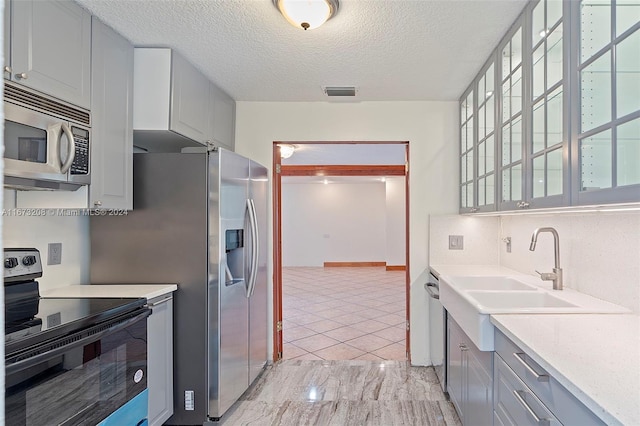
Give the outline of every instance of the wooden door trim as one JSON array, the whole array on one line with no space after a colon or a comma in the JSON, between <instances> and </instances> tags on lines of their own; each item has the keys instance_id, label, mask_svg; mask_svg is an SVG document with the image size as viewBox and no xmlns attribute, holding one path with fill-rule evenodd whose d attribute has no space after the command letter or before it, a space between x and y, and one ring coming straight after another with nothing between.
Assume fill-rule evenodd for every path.
<instances>
[{"instance_id":1,"label":"wooden door trim","mask_svg":"<svg viewBox=\"0 0 640 426\"><path fill-rule=\"evenodd\" d=\"M281 165L281 175L284 176L405 176L406 165Z\"/></svg>"},{"instance_id":2,"label":"wooden door trim","mask_svg":"<svg viewBox=\"0 0 640 426\"><path fill-rule=\"evenodd\" d=\"M282 248L281 241L282 237L281 232L281 175L278 171L281 166L281 159L279 147L275 142L273 145L273 177L272 181L273 185L273 216L274 220L273 239L273 317L273 360L277 361L282 358L283 348L282 326L277 326L282 323L283 318L282 303Z\"/></svg>"}]
</instances>

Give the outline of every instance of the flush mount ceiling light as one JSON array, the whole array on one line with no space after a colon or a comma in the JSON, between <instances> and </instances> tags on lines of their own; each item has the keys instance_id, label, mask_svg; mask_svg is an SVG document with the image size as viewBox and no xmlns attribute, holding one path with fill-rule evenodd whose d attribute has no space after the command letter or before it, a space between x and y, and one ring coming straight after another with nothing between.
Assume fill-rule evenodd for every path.
<instances>
[{"instance_id":1,"label":"flush mount ceiling light","mask_svg":"<svg viewBox=\"0 0 640 426\"><path fill-rule=\"evenodd\" d=\"M292 156L294 152L296 147L293 145L285 144L281 144L280 146L279 144L281 158L286 159Z\"/></svg>"},{"instance_id":2,"label":"flush mount ceiling light","mask_svg":"<svg viewBox=\"0 0 640 426\"><path fill-rule=\"evenodd\" d=\"M285 18L294 26L305 30L317 28L337 13L339 5L338 0L272 0L274 4Z\"/></svg>"}]
</instances>

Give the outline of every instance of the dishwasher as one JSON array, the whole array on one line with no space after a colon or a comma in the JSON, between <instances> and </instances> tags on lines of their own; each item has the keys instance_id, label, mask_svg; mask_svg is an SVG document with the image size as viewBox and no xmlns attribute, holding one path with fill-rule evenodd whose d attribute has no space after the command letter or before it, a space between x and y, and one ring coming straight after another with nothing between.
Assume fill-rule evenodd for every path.
<instances>
[{"instance_id":1,"label":"dishwasher","mask_svg":"<svg viewBox=\"0 0 640 426\"><path fill-rule=\"evenodd\" d=\"M446 312L439 299L439 279L430 271L428 281L424 286L429 295L429 339L430 357L437 376L440 382L443 392L447 393L447 379L446 356Z\"/></svg>"}]
</instances>

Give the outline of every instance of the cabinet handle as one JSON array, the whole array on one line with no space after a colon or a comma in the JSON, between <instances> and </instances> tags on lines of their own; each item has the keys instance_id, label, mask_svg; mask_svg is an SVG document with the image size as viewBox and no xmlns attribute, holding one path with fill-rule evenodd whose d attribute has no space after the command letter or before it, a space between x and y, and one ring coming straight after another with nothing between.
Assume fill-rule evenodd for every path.
<instances>
[{"instance_id":1,"label":"cabinet handle","mask_svg":"<svg viewBox=\"0 0 640 426\"><path fill-rule=\"evenodd\" d=\"M514 357L533 375L538 382L548 382L550 377L546 374L540 374L533 369L525 360L523 357L525 353L513 353Z\"/></svg>"},{"instance_id":2,"label":"cabinet handle","mask_svg":"<svg viewBox=\"0 0 640 426\"><path fill-rule=\"evenodd\" d=\"M475 213L479 211L479 208L474 208L476 207L470 209L471 214L472 213Z\"/></svg>"},{"instance_id":3,"label":"cabinet handle","mask_svg":"<svg viewBox=\"0 0 640 426\"><path fill-rule=\"evenodd\" d=\"M15 73L15 78L19 79L23 79L24 80L28 79L28 77L27 73L17 73L16 75Z\"/></svg>"},{"instance_id":4,"label":"cabinet handle","mask_svg":"<svg viewBox=\"0 0 640 426\"><path fill-rule=\"evenodd\" d=\"M5 66L4 68L4 72L9 74L9 76L12 72L12 68L9 66Z\"/></svg>"},{"instance_id":5,"label":"cabinet handle","mask_svg":"<svg viewBox=\"0 0 640 426\"><path fill-rule=\"evenodd\" d=\"M156 302L147 305L149 307L153 308L166 303L171 300L172 300L172 297L169 297L165 298Z\"/></svg>"},{"instance_id":6,"label":"cabinet handle","mask_svg":"<svg viewBox=\"0 0 640 426\"><path fill-rule=\"evenodd\" d=\"M514 395L518 401L526 410L529 414L534 420L536 424L543 426L547 426L550 424L550 420L546 418L540 418L526 401L522 395L526 393L526 392L519 390L513 390Z\"/></svg>"},{"instance_id":7,"label":"cabinet handle","mask_svg":"<svg viewBox=\"0 0 640 426\"><path fill-rule=\"evenodd\" d=\"M515 205L519 208L526 208L530 207L530 203L523 201L519 202Z\"/></svg>"},{"instance_id":8,"label":"cabinet handle","mask_svg":"<svg viewBox=\"0 0 640 426\"><path fill-rule=\"evenodd\" d=\"M97 200L94 202L94 206L98 207L102 206L102 202L99 200Z\"/></svg>"},{"instance_id":9,"label":"cabinet handle","mask_svg":"<svg viewBox=\"0 0 640 426\"><path fill-rule=\"evenodd\" d=\"M468 347L463 343L460 343L459 345L459 349L462 351L468 351Z\"/></svg>"}]
</instances>

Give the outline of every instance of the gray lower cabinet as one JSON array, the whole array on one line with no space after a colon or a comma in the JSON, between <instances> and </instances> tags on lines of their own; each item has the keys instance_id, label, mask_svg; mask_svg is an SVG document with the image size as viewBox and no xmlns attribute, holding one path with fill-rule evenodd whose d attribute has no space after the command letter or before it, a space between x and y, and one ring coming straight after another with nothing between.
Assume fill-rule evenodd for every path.
<instances>
[{"instance_id":1,"label":"gray lower cabinet","mask_svg":"<svg viewBox=\"0 0 640 426\"><path fill-rule=\"evenodd\" d=\"M133 208L133 84L133 60L134 48L126 39L94 17L92 27L92 67L93 71L92 86L92 111L93 121L91 145L91 168L92 179L89 191L89 208L129 209Z\"/></svg>"},{"instance_id":2,"label":"gray lower cabinet","mask_svg":"<svg viewBox=\"0 0 640 426\"><path fill-rule=\"evenodd\" d=\"M578 400L551 375L532 359L530 355L523 351L502 333L496 329L495 339L494 370L494 417L496 425L562 425L605 425L598 417Z\"/></svg>"},{"instance_id":3,"label":"gray lower cabinet","mask_svg":"<svg viewBox=\"0 0 640 426\"><path fill-rule=\"evenodd\" d=\"M448 346L447 360L448 376L447 380L449 396L455 407L463 424L479 426L491 426L493 422L493 365L492 352L484 352L479 350L450 315L447 317L447 338Z\"/></svg>"},{"instance_id":4,"label":"gray lower cabinet","mask_svg":"<svg viewBox=\"0 0 640 426\"><path fill-rule=\"evenodd\" d=\"M10 54L5 57L5 77L15 82L84 108L90 109L91 75L91 14L74 2L68 0L56 1L21 0L11 2L8 9L9 16L5 18L5 25L10 25L5 30L5 56L10 45Z\"/></svg>"},{"instance_id":5,"label":"gray lower cabinet","mask_svg":"<svg viewBox=\"0 0 640 426\"><path fill-rule=\"evenodd\" d=\"M148 417L150 426L162 425L167 419L173 415L173 300L171 295L165 295L148 301L148 303L152 310L152 315L148 317L148 389L149 393L148 406Z\"/></svg>"}]
</instances>

